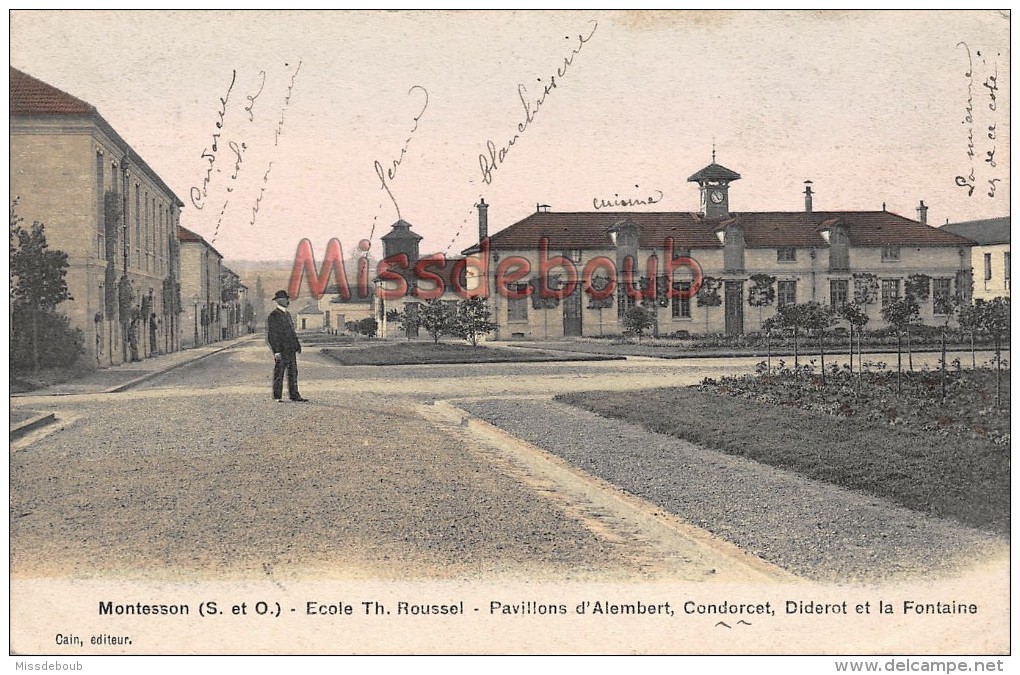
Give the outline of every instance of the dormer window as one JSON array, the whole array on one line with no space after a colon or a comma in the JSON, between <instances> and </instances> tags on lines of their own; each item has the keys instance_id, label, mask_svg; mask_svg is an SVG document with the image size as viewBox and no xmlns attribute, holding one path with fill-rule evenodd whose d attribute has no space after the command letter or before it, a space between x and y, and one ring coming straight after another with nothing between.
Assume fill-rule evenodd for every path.
<instances>
[{"instance_id":1,"label":"dormer window","mask_svg":"<svg viewBox=\"0 0 1020 675\"><path fill-rule=\"evenodd\" d=\"M881 252L881 258L882 262L896 262L900 261L900 246L883 246Z\"/></svg>"},{"instance_id":2,"label":"dormer window","mask_svg":"<svg viewBox=\"0 0 1020 675\"><path fill-rule=\"evenodd\" d=\"M784 262L796 262L796 247L781 247L777 249L777 262L783 263Z\"/></svg>"}]
</instances>

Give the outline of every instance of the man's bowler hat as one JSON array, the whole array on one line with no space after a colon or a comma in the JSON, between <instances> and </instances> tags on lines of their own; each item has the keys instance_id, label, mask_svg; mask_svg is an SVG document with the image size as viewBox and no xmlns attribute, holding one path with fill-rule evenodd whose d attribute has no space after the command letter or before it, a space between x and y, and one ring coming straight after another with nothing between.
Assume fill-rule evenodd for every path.
<instances>
[{"instance_id":1,"label":"man's bowler hat","mask_svg":"<svg viewBox=\"0 0 1020 675\"><path fill-rule=\"evenodd\" d=\"M285 290L281 290L276 292L273 298L274 301L280 299L285 299L289 300L290 299L288 294Z\"/></svg>"}]
</instances>

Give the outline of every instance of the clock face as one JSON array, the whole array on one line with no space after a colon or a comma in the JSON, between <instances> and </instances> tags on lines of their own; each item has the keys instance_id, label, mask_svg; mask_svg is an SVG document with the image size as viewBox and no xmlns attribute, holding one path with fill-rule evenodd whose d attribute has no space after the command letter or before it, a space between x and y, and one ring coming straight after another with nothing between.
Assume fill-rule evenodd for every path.
<instances>
[{"instance_id":1,"label":"clock face","mask_svg":"<svg viewBox=\"0 0 1020 675\"><path fill-rule=\"evenodd\" d=\"M714 190L710 193L709 197L712 202L716 204L721 204L724 198L724 193L720 190Z\"/></svg>"}]
</instances>

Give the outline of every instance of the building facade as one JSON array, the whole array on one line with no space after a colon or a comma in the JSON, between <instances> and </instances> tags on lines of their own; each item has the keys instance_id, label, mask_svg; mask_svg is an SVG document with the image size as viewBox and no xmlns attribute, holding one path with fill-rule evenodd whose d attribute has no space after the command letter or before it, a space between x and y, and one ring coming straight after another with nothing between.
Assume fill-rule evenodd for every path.
<instances>
[{"instance_id":1,"label":"building facade","mask_svg":"<svg viewBox=\"0 0 1020 675\"><path fill-rule=\"evenodd\" d=\"M177 232L179 247L182 316L181 321L181 343L185 349L223 340L222 282L223 266L223 256L199 235L179 225Z\"/></svg>"},{"instance_id":2,"label":"building facade","mask_svg":"<svg viewBox=\"0 0 1020 675\"><path fill-rule=\"evenodd\" d=\"M942 230L973 240L975 244L972 249L971 256L974 278L973 294L975 299L989 300L999 297L1009 298L1011 281L1010 238L1011 217L1003 217L942 225Z\"/></svg>"},{"instance_id":3,"label":"building facade","mask_svg":"<svg viewBox=\"0 0 1020 675\"><path fill-rule=\"evenodd\" d=\"M72 298L58 307L85 336L85 361L99 368L179 349L175 269L177 253L176 231L183 203L93 106L16 69L10 67L10 183L12 199L17 199L17 213L28 222L43 222L49 247L67 253L69 266L66 279Z\"/></svg>"},{"instance_id":4,"label":"building facade","mask_svg":"<svg viewBox=\"0 0 1020 675\"><path fill-rule=\"evenodd\" d=\"M556 213L541 204L533 214L486 238L464 252L485 261L491 310L498 325L495 339L555 339L578 336L618 335L624 332L623 314L634 305L642 305L653 315L656 335L740 334L759 330L780 304L814 302L836 307L851 301L863 302L871 328L882 326L881 307L902 298L909 289L918 294L922 320L929 324L943 319L946 296L959 292L968 297L972 285L971 239L886 211L814 211L811 184L805 190L805 210L798 212L730 212L730 188L740 175L714 162L687 179L698 185L701 206L698 212L590 212ZM480 208L480 235L487 232L487 214ZM756 299L772 295L771 303L758 307Z\"/></svg>"}]
</instances>

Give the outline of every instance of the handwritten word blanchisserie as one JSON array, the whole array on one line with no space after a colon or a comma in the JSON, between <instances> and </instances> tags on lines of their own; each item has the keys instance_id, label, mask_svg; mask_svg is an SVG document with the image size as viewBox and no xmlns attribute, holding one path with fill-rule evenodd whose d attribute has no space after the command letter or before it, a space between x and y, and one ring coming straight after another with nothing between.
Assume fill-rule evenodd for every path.
<instances>
[{"instance_id":1,"label":"handwritten word blanchisserie","mask_svg":"<svg viewBox=\"0 0 1020 675\"><path fill-rule=\"evenodd\" d=\"M555 74L550 76L548 83L543 83L541 95L534 101L529 100L529 94L524 84L518 84L518 95L525 111L525 119L516 126L517 132L499 149L492 140L486 140L486 152L479 155L479 163L483 181L487 184L492 184L493 172L502 166L511 149L534 121L538 112L545 103L547 96L558 87L557 76L562 81L577 56L594 35L598 26L597 22L591 20L592 28L587 35L577 34L578 43L563 60L563 64L557 68Z\"/></svg>"}]
</instances>

